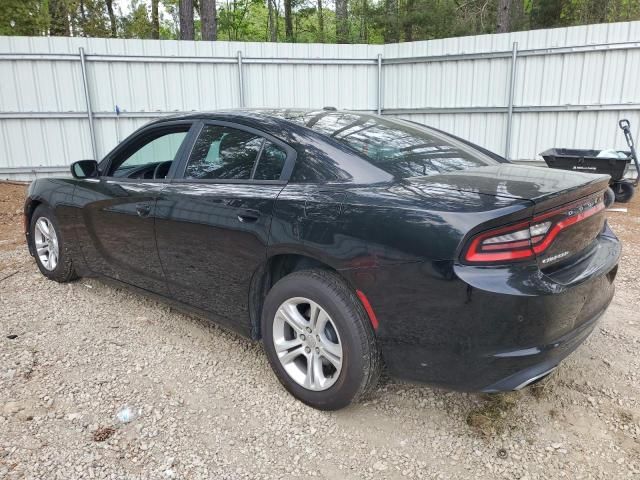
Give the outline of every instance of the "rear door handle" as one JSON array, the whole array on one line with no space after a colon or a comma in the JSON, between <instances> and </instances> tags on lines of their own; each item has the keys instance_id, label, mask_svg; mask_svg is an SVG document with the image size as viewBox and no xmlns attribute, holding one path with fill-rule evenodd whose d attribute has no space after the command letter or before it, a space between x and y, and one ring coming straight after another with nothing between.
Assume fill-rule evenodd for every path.
<instances>
[{"instance_id":1,"label":"rear door handle","mask_svg":"<svg viewBox=\"0 0 640 480\"><path fill-rule=\"evenodd\" d=\"M144 217L148 216L151 210L151 204L145 203L140 203L136 205L136 211L139 217Z\"/></svg>"},{"instance_id":2,"label":"rear door handle","mask_svg":"<svg viewBox=\"0 0 640 480\"><path fill-rule=\"evenodd\" d=\"M255 223L259 218L261 214L259 211L251 209L243 209L245 210L240 210L237 216L238 220L243 223Z\"/></svg>"}]
</instances>

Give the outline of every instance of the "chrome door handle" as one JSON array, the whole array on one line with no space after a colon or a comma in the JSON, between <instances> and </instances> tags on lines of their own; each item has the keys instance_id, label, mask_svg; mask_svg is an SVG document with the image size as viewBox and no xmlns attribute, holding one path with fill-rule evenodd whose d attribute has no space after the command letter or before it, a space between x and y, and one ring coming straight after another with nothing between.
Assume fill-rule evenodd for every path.
<instances>
[{"instance_id":1,"label":"chrome door handle","mask_svg":"<svg viewBox=\"0 0 640 480\"><path fill-rule=\"evenodd\" d=\"M261 214L258 210L246 209L239 212L237 217L240 222L245 223L255 223L259 218Z\"/></svg>"}]
</instances>

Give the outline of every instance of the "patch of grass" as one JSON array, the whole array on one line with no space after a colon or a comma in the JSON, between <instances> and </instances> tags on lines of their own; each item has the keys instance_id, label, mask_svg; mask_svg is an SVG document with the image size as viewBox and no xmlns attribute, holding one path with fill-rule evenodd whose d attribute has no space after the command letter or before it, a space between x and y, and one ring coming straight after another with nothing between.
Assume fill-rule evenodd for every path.
<instances>
[{"instance_id":1,"label":"patch of grass","mask_svg":"<svg viewBox=\"0 0 640 480\"><path fill-rule=\"evenodd\" d=\"M509 413L513 410L517 403L517 395L512 392L504 393L491 394L484 396L484 403L467 414L466 421L468 425L481 434L485 436L490 436L495 433L500 433L504 430L507 423Z\"/></svg>"},{"instance_id":2,"label":"patch of grass","mask_svg":"<svg viewBox=\"0 0 640 480\"><path fill-rule=\"evenodd\" d=\"M527 389L533 397L539 400L549 396L553 392L555 388L555 383L551 380L555 376L555 372L552 373L528 387Z\"/></svg>"}]
</instances>

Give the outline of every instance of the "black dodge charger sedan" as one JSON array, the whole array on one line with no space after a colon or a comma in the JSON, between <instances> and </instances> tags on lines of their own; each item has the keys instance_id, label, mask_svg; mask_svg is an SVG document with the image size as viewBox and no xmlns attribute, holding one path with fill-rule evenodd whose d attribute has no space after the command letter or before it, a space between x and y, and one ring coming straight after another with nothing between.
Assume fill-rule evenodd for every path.
<instances>
[{"instance_id":1,"label":"black dodge charger sedan","mask_svg":"<svg viewBox=\"0 0 640 480\"><path fill-rule=\"evenodd\" d=\"M472 143L420 124L352 111L263 110L198 113L156 120L139 129L99 162L84 159L71 165L72 178L38 179L30 187L24 211L27 243L43 275L63 283L79 276L100 277L163 299L263 343L278 380L296 397L317 409L338 409L361 397L376 384L383 361L391 375L461 390L493 392L522 388L550 372L589 335L612 299L621 245L607 224L603 207L609 177L516 165Z\"/></svg>"}]
</instances>

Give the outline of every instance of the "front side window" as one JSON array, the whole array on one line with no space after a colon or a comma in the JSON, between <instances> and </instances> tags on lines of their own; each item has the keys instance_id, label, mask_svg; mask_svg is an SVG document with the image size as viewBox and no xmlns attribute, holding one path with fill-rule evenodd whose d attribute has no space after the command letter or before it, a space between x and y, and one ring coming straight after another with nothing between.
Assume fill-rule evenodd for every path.
<instances>
[{"instance_id":1,"label":"front side window","mask_svg":"<svg viewBox=\"0 0 640 480\"><path fill-rule=\"evenodd\" d=\"M186 166L184 177L188 179L251 180L279 180L286 158L286 152L261 136L241 130L225 126L213 125L205 125L196 141Z\"/></svg>"},{"instance_id":2,"label":"front side window","mask_svg":"<svg viewBox=\"0 0 640 480\"><path fill-rule=\"evenodd\" d=\"M164 178L167 174L172 163L189 130L190 125L182 125L168 129L162 129L147 135L142 139L134 142L131 147L126 149L113 160L108 176L124 178L137 178L141 179Z\"/></svg>"}]
</instances>

